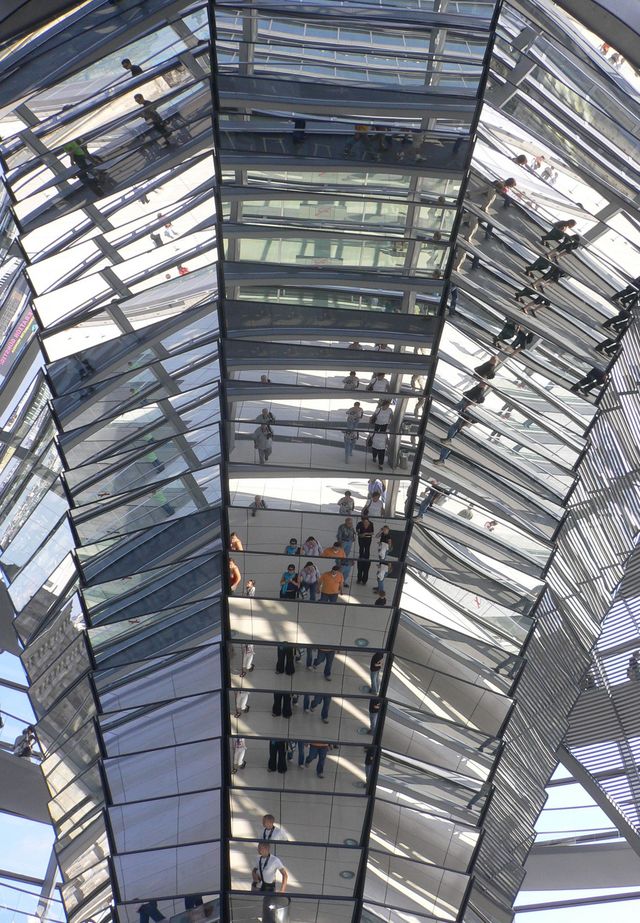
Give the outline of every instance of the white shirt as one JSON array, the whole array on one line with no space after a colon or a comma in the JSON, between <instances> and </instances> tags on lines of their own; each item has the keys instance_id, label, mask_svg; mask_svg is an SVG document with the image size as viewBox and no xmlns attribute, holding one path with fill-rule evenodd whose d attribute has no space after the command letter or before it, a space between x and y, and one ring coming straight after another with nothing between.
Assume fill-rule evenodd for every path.
<instances>
[{"instance_id":1,"label":"white shirt","mask_svg":"<svg viewBox=\"0 0 640 923\"><path fill-rule=\"evenodd\" d=\"M272 854L268 856L260 856L257 867L260 881L270 884L275 881L278 870L285 868L283 862L276 856Z\"/></svg>"},{"instance_id":2,"label":"white shirt","mask_svg":"<svg viewBox=\"0 0 640 923\"><path fill-rule=\"evenodd\" d=\"M388 392L390 384L388 380L384 379L378 379L376 378L373 382L370 389L374 392Z\"/></svg>"},{"instance_id":3,"label":"white shirt","mask_svg":"<svg viewBox=\"0 0 640 923\"><path fill-rule=\"evenodd\" d=\"M289 838L285 831L281 827L275 826L270 829L263 828L263 832L261 837L261 841L267 841L288 840Z\"/></svg>"},{"instance_id":4,"label":"white shirt","mask_svg":"<svg viewBox=\"0 0 640 923\"><path fill-rule=\"evenodd\" d=\"M384 506L382 500L371 500L366 504L367 514L370 518L371 517L379 516L383 514Z\"/></svg>"},{"instance_id":5,"label":"white shirt","mask_svg":"<svg viewBox=\"0 0 640 923\"><path fill-rule=\"evenodd\" d=\"M372 422L376 425L383 425L387 424L391 421L393 414L393 410L390 408L380 408L373 416Z\"/></svg>"}]
</instances>

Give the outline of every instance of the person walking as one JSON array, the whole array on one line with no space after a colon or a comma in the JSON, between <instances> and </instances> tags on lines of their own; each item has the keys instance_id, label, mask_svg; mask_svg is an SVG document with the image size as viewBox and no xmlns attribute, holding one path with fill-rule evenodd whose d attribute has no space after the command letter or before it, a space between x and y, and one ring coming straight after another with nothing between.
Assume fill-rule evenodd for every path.
<instances>
[{"instance_id":1,"label":"person walking","mask_svg":"<svg viewBox=\"0 0 640 923\"><path fill-rule=\"evenodd\" d=\"M540 238L540 242L547 248L550 246L550 242L561 242L567 235L567 231L573 229L576 225L575 219L566 219L555 222L549 232L548 232Z\"/></svg>"},{"instance_id":2,"label":"person walking","mask_svg":"<svg viewBox=\"0 0 640 923\"><path fill-rule=\"evenodd\" d=\"M389 399L382 399L379 404L378 407L370 419L370 423L374 426L374 433L381 432L386 433L393 418L393 411L391 407L391 403Z\"/></svg>"},{"instance_id":3,"label":"person walking","mask_svg":"<svg viewBox=\"0 0 640 923\"><path fill-rule=\"evenodd\" d=\"M499 332L491 338L494 347L499 347L501 343L505 342L513 338L516 332L517 327L516 322L507 317L503 322L503 326Z\"/></svg>"},{"instance_id":4,"label":"person walking","mask_svg":"<svg viewBox=\"0 0 640 923\"><path fill-rule=\"evenodd\" d=\"M272 434L269 425L262 424L253 432L253 437L254 447L258 454L260 464L263 465L267 462L272 452Z\"/></svg>"},{"instance_id":5,"label":"person walking","mask_svg":"<svg viewBox=\"0 0 640 923\"><path fill-rule=\"evenodd\" d=\"M334 648L326 647L318 647L316 657L313 663L313 669L316 670L318 666L324 663L324 676L325 680L330 681L331 679L332 668L336 652Z\"/></svg>"},{"instance_id":6,"label":"person walking","mask_svg":"<svg viewBox=\"0 0 640 923\"><path fill-rule=\"evenodd\" d=\"M588 373L571 387L570 390L575 393L580 392L583 394L589 394L595 387L603 385L608 381L608 372L594 366Z\"/></svg>"},{"instance_id":7,"label":"person walking","mask_svg":"<svg viewBox=\"0 0 640 923\"><path fill-rule=\"evenodd\" d=\"M285 841L289 840L288 834L280 827L276 826L274 816L271 814L265 814L262 818L262 833L260 840L265 842L278 841Z\"/></svg>"},{"instance_id":8,"label":"person walking","mask_svg":"<svg viewBox=\"0 0 640 923\"><path fill-rule=\"evenodd\" d=\"M318 583L320 591L320 601L323 602L337 603L339 595L342 591L344 579L339 565L335 564L331 570L323 573L320 577Z\"/></svg>"},{"instance_id":9,"label":"person walking","mask_svg":"<svg viewBox=\"0 0 640 923\"><path fill-rule=\"evenodd\" d=\"M287 772L286 745L286 741L281 739L271 739L269 742L268 772L277 772L283 774Z\"/></svg>"},{"instance_id":10,"label":"person walking","mask_svg":"<svg viewBox=\"0 0 640 923\"><path fill-rule=\"evenodd\" d=\"M232 774L236 774L239 769L244 769L246 766L246 750L247 750L245 738L238 737L232 739L232 749L233 753L232 766Z\"/></svg>"},{"instance_id":11,"label":"person walking","mask_svg":"<svg viewBox=\"0 0 640 923\"><path fill-rule=\"evenodd\" d=\"M348 515L354 512L355 504L350 491L346 490L342 498L338 502L338 511L344 516Z\"/></svg>"},{"instance_id":12,"label":"person walking","mask_svg":"<svg viewBox=\"0 0 640 923\"><path fill-rule=\"evenodd\" d=\"M388 438L386 433L375 432L369 439L371 447L371 455L375 464L377 463L379 472L384 470L384 460L387 449L387 440Z\"/></svg>"},{"instance_id":13,"label":"person walking","mask_svg":"<svg viewBox=\"0 0 640 923\"><path fill-rule=\"evenodd\" d=\"M390 389L390 383L386 378L386 372L375 372L367 387L366 391L377 393L387 393Z\"/></svg>"},{"instance_id":14,"label":"person walking","mask_svg":"<svg viewBox=\"0 0 640 923\"><path fill-rule=\"evenodd\" d=\"M255 647L252 643L241 644L242 667L241 665L240 677L244 677L248 673L254 671Z\"/></svg>"},{"instance_id":15,"label":"person walking","mask_svg":"<svg viewBox=\"0 0 640 923\"><path fill-rule=\"evenodd\" d=\"M336 537L336 541L339 542L344 552L345 557L349 557L356 537L355 529L353 524L353 520L351 517L347 517L343 523L338 528Z\"/></svg>"},{"instance_id":16,"label":"person walking","mask_svg":"<svg viewBox=\"0 0 640 923\"><path fill-rule=\"evenodd\" d=\"M381 673L384 661L384 652L380 651L376 651L371 658L370 667L370 692L377 696L380 691L381 677Z\"/></svg>"},{"instance_id":17,"label":"person walking","mask_svg":"<svg viewBox=\"0 0 640 923\"><path fill-rule=\"evenodd\" d=\"M310 742L308 755L305 761L305 766L308 766L317 759L318 761L316 771L318 778L323 778L325 763L329 748L329 744L324 742Z\"/></svg>"},{"instance_id":18,"label":"person walking","mask_svg":"<svg viewBox=\"0 0 640 923\"><path fill-rule=\"evenodd\" d=\"M375 491L365 504L361 512L361 517L368 516L384 516L385 512L384 504L381 495L378 491ZM385 434L382 434L386 438Z\"/></svg>"},{"instance_id":19,"label":"person walking","mask_svg":"<svg viewBox=\"0 0 640 923\"><path fill-rule=\"evenodd\" d=\"M300 596L304 599L308 598L311 601L316 601L319 576L318 570L312 560L307 562L300 572L299 576L300 584Z\"/></svg>"},{"instance_id":20,"label":"person walking","mask_svg":"<svg viewBox=\"0 0 640 923\"><path fill-rule=\"evenodd\" d=\"M358 439L358 432L354 429L348 429L343 431L344 460L347 465L350 463L355 445Z\"/></svg>"},{"instance_id":21,"label":"person walking","mask_svg":"<svg viewBox=\"0 0 640 923\"><path fill-rule=\"evenodd\" d=\"M640 297L640 275L631 281L626 287L616 292L611 297L612 302L619 302L626 307L636 306L637 303Z\"/></svg>"},{"instance_id":22,"label":"person walking","mask_svg":"<svg viewBox=\"0 0 640 923\"><path fill-rule=\"evenodd\" d=\"M489 386L483 383L479 383L464 392L461 400L454 407L455 410L460 411L464 411L472 404L476 405L483 404L486 398Z\"/></svg>"},{"instance_id":23,"label":"person walking","mask_svg":"<svg viewBox=\"0 0 640 923\"><path fill-rule=\"evenodd\" d=\"M273 431L271 427L276 424L276 417L270 412L268 408L263 408L260 413L256 418L255 422L262 426L263 425L267 426L271 438L273 438Z\"/></svg>"},{"instance_id":24,"label":"person walking","mask_svg":"<svg viewBox=\"0 0 640 923\"><path fill-rule=\"evenodd\" d=\"M458 435L461 430L467 426L473 425L475 421L468 416L461 414L457 421L450 426L445 437L440 440L443 445L438 459L433 459L433 464L444 464L451 453L450 445L453 439Z\"/></svg>"},{"instance_id":25,"label":"person walking","mask_svg":"<svg viewBox=\"0 0 640 923\"><path fill-rule=\"evenodd\" d=\"M506 207L509 203L509 193L518 186L515 178L510 177L504 180L497 180L489 184L488 189L481 194L479 200L479 204L481 209L486 212L494 202L499 195L504 201L503 203Z\"/></svg>"},{"instance_id":26,"label":"person walking","mask_svg":"<svg viewBox=\"0 0 640 923\"><path fill-rule=\"evenodd\" d=\"M142 67L136 64L132 64L131 60L125 57L121 62L122 68L126 70L130 75L132 77L140 76L143 72Z\"/></svg>"},{"instance_id":27,"label":"person walking","mask_svg":"<svg viewBox=\"0 0 640 923\"><path fill-rule=\"evenodd\" d=\"M248 506L251 510L251 516L254 518L259 510L267 510L268 508L263 498L259 495L255 495L253 502Z\"/></svg>"},{"instance_id":28,"label":"person walking","mask_svg":"<svg viewBox=\"0 0 640 923\"><path fill-rule=\"evenodd\" d=\"M487 361L478 366L473 369L474 376L484 380L491 380L495 378L496 372L500 362L499 358L496 356L491 356Z\"/></svg>"},{"instance_id":29,"label":"person walking","mask_svg":"<svg viewBox=\"0 0 640 923\"><path fill-rule=\"evenodd\" d=\"M329 722L328 718L331 699L331 695L316 694L312 700L311 695L307 694L304 697L303 709L305 713L312 712L320 705L322 705L321 716L323 723L328 724Z\"/></svg>"},{"instance_id":30,"label":"person walking","mask_svg":"<svg viewBox=\"0 0 640 923\"><path fill-rule=\"evenodd\" d=\"M384 525L376 534L376 538L378 539L378 548L377 546L378 559L382 561L386 559L393 546L391 531L388 525Z\"/></svg>"},{"instance_id":31,"label":"person walking","mask_svg":"<svg viewBox=\"0 0 640 923\"><path fill-rule=\"evenodd\" d=\"M357 583L363 585L367 584L370 566L370 552L371 544L374 533L374 526L366 514L356 526L356 531L358 542Z\"/></svg>"},{"instance_id":32,"label":"person walking","mask_svg":"<svg viewBox=\"0 0 640 923\"><path fill-rule=\"evenodd\" d=\"M269 841L261 840L258 845L258 866L252 869L252 889L259 890L263 892L276 892L276 876L281 875L280 893L285 893L288 879L288 872L281 860L276 856L271 854Z\"/></svg>"},{"instance_id":33,"label":"person walking","mask_svg":"<svg viewBox=\"0 0 640 923\"><path fill-rule=\"evenodd\" d=\"M148 100L140 93L134 94L134 100L138 105L142 107L141 117L147 122L155 128L164 139L167 146L170 145L171 130L164 118L157 112L157 103Z\"/></svg>"},{"instance_id":34,"label":"person walking","mask_svg":"<svg viewBox=\"0 0 640 923\"><path fill-rule=\"evenodd\" d=\"M379 596L386 596L384 582L389 572L389 565L384 561L379 561L376 571L377 588L374 592Z\"/></svg>"},{"instance_id":35,"label":"person walking","mask_svg":"<svg viewBox=\"0 0 640 923\"><path fill-rule=\"evenodd\" d=\"M350 371L348 376L343 379L343 386L344 390L358 390L360 386L360 380L355 371Z\"/></svg>"},{"instance_id":36,"label":"person walking","mask_svg":"<svg viewBox=\"0 0 640 923\"><path fill-rule=\"evenodd\" d=\"M377 726L378 718L382 708L382 699L376 697L369 700L369 728L368 733L374 735Z\"/></svg>"}]
</instances>

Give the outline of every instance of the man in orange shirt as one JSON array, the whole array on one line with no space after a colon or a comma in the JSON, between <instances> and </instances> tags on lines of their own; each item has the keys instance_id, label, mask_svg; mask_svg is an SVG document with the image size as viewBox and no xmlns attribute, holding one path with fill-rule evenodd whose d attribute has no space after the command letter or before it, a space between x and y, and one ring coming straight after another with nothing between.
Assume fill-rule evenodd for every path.
<instances>
[{"instance_id":1,"label":"man in orange shirt","mask_svg":"<svg viewBox=\"0 0 640 923\"><path fill-rule=\"evenodd\" d=\"M336 564L331 570L322 574L318 581L321 593L320 602L337 602L338 596L342 591L343 579L340 566Z\"/></svg>"},{"instance_id":2,"label":"man in orange shirt","mask_svg":"<svg viewBox=\"0 0 640 923\"><path fill-rule=\"evenodd\" d=\"M345 559L346 555L341 542L336 540L331 547L324 549L321 555L322 557L335 558L336 564L340 564L340 559Z\"/></svg>"},{"instance_id":3,"label":"man in orange shirt","mask_svg":"<svg viewBox=\"0 0 640 923\"><path fill-rule=\"evenodd\" d=\"M229 581L231 594L234 594L242 580L241 572L236 563L232 558L229 558Z\"/></svg>"}]
</instances>

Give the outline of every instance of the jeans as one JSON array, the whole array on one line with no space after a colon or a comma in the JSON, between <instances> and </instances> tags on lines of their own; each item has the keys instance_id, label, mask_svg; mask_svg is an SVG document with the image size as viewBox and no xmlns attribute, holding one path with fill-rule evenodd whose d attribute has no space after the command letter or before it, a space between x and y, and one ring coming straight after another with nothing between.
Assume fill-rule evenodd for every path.
<instances>
[{"instance_id":1,"label":"jeans","mask_svg":"<svg viewBox=\"0 0 640 923\"><path fill-rule=\"evenodd\" d=\"M345 463L349 462L352 455L353 454L354 442L351 438L345 436L344 443L344 451Z\"/></svg>"},{"instance_id":2,"label":"jeans","mask_svg":"<svg viewBox=\"0 0 640 923\"><path fill-rule=\"evenodd\" d=\"M460 419L453 423L449 428L445 437L450 440L454 439L456 437L463 427L463 423Z\"/></svg>"},{"instance_id":3,"label":"jeans","mask_svg":"<svg viewBox=\"0 0 640 923\"><path fill-rule=\"evenodd\" d=\"M309 583L302 582L302 587L308 592L310 601L316 601L317 595L317 582Z\"/></svg>"},{"instance_id":4,"label":"jeans","mask_svg":"<svg viewBox=\"0 0 640 923\"><path fill-rule=\"evenodd\" d=\"M374 734L377 724L379 712L370 713L370 733Z\"/></svg>"},{"instance_id":5,"label":"jeans","mask_svg":"<svg viewBox=\"0 0 640 923\"><path fill-rule=\"evenodd\" d=\"M370 684L370 689L371 693L377 695L380 690L380 684L381 670L371 671L370 674L371 681Z\"/></svg>"},{"instance_id":6,"label":"jeans","mask_svg":"<svg viewBox=\"0 0 640 923\"><path fill-rule=\"evenodd\" d=\"M292 760L297 747L298 757L298 761L297 759L298 766L303 766L305 761L305 745L304 741L289 741L287 755L289 760Z\"/></svg>"},{"instance_id":7,"label":"jeans","mask_svg":"<svg viewBox=\"0 0 640 923\"><path fill-rule=\"evenodd\" d=\"M377 589L379 593L384 593L384 578L377 580Z\"/></svg>"},{"instance_id":8,"label":"jeans","mask_svg":"<svg viewBox=\"0 0 640 923\"><path fill-rule=\"evenodd\" d=\"M309 754L305 760L305 764L307 766L317 758L318 762L316 770L317 775L319 776L323 774L323 772L327 754L327 748L320 748L310 745Z\"/></svg>"},{"instance_id":9,"label":"jeans","mask_svg":"<svg viewBox=\"0 0 640 923\"><path fill-rule=\"evenodd\" d=\"M320 601L325 602L336 603L338 599L338 594L329 594L322 592L321 593Z\"/></svg>"},{"instance_id":10,"label":"jeans","mask_svg":"<svg viewBox=\"0 0 640 923\"><path fill-rule=\"evenodd\" d=\"M313 711L318 705L322 705L321 716L322 720L327 720L328 718L331 696L327 695L315 694L312 700L310 695L305 695L304 698L303 707L305 711L309 710Z\"/></svg>"},{"instance_id":11,"label":"jeans","mask_svg":"<svg viewBox=\"0 0 640 923\"><path fill-rule=\"evenodd\" d=\"M313 664L314 668L318 666L324 662L324 676L328 678L330 677L333 663L335 656L335 651L325 651L319 650Z\"/></svg>"},{"instance_id":12,"label":"jeans","mask_svg":"<svg viewBox=\"0 0 640 923\"><path fill-rule=\"evenodd\" d=\"M314 647L306 647L306 667L308 668L312 667L314 658Z\"/></svg>"},{"instance_id":13,"label":"jeans","mask_svg":"<svg viewBox=\"0 0 640 923\"><path fill-rule=\"evenodd\" d=\"M351 550L353 545L353 541L346 541L342 543L342 545L345 555L346 558L349 558Z\"/></svg>"},{"instance_id":14,"label":"jeans","mask_svg":"<svg viewBox=\"0 0 640 923\"><path fill-rule=\"evenodd\" d=\"M138 910L140 923L149 923L150 920L159 921L167 918L159 911L156 901L150 901L141 905Z\"/></svg>"},{"instance_id":15,"label":"jeans","mask_svg":"<svg viewBox=\"0 0 640 923\"><path fill-rule=\"evenodd\" d=\"M449 456L450 455L452 450L446 447L443 447L440 451L440 455L439 457L440 461L446 461L446 460Z\"/></svg>"},{"instance_id":16,"label":"jeans","mask_svg":"<svg viewBox=\"0 0 640 923\"><path fill-rule=\"evenodd\" d=\"M351 560L343 561L341 570L342 572L344 583L343 581L343 586L348 586L350 582L351 573L353 565L353 561Z\"/></svg>"},{"instance_id":17,"label":"jeans","mask_svg":"<svg viewBox=\"0 0 640 923\"><path fill-rule=\"evenodd\" d=\"M420 502L417 514L418 518L423 518L425 513L431 506L433 502L433 497L429 495Z\"/></svg>"}]
</instances>

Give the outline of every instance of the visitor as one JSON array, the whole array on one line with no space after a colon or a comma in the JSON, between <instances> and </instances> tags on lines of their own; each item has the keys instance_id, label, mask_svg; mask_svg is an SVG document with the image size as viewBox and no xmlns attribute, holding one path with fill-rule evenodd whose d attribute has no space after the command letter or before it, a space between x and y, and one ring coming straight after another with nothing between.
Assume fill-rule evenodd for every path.
<instances>
[{"instance_id":1,"label":"visitor","mask_svg":"<svg viewBox=\"0 0 640 923\"><path fill-rule=\"evenodd\" d=\"M276 890L276 878L279 873L281 877L280 893L285 893L288 879L288 872L281 860L276 856L271 854L269 842L263 840L258 845L258 853L259 857L257 867L252 869L252 889L256 889L264 892L272 892Z\"/></svg>"}]
</instances>

